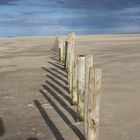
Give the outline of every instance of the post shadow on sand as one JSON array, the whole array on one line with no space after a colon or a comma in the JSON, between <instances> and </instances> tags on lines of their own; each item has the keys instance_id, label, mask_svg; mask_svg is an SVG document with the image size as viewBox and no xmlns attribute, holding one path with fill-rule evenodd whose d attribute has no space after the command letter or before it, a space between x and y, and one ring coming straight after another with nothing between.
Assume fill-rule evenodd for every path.
<instances>
[{"instance_id":1,"label":"post shadow on sand","mask_svg":"<svg viewBox=\"0 0 140 140\"><path fill-rule=\"evenodd\" d=\"M57 58L59 58L59 54L53 51L50 51L51 54Z\"/></svg>"},{"instance_id":2,"label":"post shadow on sand","mask_svg":"<svg viewBox=\"0 0 140 140\"><path fill-rule=\"evenodd\" d=\"M58 58L53 56L54 57L50 56L51 59L57 62L59 62L59 59Z\"/></svg>"},{"instance_id":3,"label":"post shadow on sand","mask_svg":"<svg viewBox=\"0 0 140 140\"><path fill-rule=\"evenodd\" d=\"M66 80L62 77L59 76L55 73L50 70L49 70L44 67L41 68L44 70L55 77L56 77L60 80L66 84L68 84L67 80Z\"/></svg>"},{"instance_id":4,"label":"post shadow on sand","mask_svg":"<svg viewBox=\"0 0 140 140\"><path fill-rule=\"evenodd\" d=\"M47 92L48 93L52 96L54 97L52 98L54 98L60 103L58 104L62 104L61 105L72 117L76 122L77 120L77 113L64 102L66 101L62 101L64 100L60 98L52 89L45 85L42 85L42 86ZM41 91L40 91L44 97L45 97L45 92Z\"/></svg>"},{"instance_id":5,"label":"post shadow on sand","mask_svg":"<svg viewBox=\"0 0 140 140\"><path fill-rule=\"evenodd\" d=\"M40 90L40 92L45 98L52 106L54 109L58 114L64 121L67 125L70 129L71 127L71 129L80 140L85 140L85 138L81 131L75 126L74 126L64 113L63 113L55 103L55 102L52 101L46 93L42 90Z\"/></svg>"},{"instance_id":6,"label":"post shadow on sand","mask_svg":"<svg viewBox=\"0 0 140 140\"><path fill-rule=\"evenodd\" d=\"M4 125L2 119L0 117L0 137L2 137L4 135L5 131Z\"/></svg>"},{"instance_id":7,"label":"post shadow on sand","mask_svg":"<svg viewBox=\"0 0 140 140\"><path fill-rule=\"evenodd\" d=\"M65 73L63 73L54 68L49 69L57 73L66 78L67 78L67 74Z\"/></svg>"},{"instance_id":8,"label":"post shadow on sand","mask_svg":"<svg viewBox=\"0 0 140 140\"><path fill-rule=\"evenodd\" d=\"M42 106L41 104L38 100L34 100L34 103L39 111L42 117L45 121L46 123L49 127L56 139L57 140L66 140L64 138L56 126L50 118L43 107Z\"/></svg>"},{"instance_id":9,"label":"post shadow on sand","mask_svg":"<svg viewBox=\"0 0 140 140\"><path fill-rule=\"evenodd\" d=\"M51 96L56 99L57 103L58 101L60 105L75 119L76 119L76 113L59 97L62 96L71 104L71 99L68 94L68 89L66 87L68 83L67 80L67 76L65 70L64 72L64 67L62 63L60 61L56 61L60 59L55 55L54 54L55 59L52 59L52 57L51 57L52 61L48 62L48 63L52 65L52 68L48 69L47 69L44 67L41 68L47 72L47 78L49 78L49 82L47 79L46 81L47 85L42 85L43 89L44 89L48 92L46 92L43 90L39 90L39 91L42 95L50 104L56 112L63 120L67 125L79 139L80 140L85 140L85 138L82 132L74 125L73 124L69 119L54 101L49 97L50 96ZM57 140L58 140L58 136L62 140L64 139L60 132L59 131L56 126L52 121L47 114L44 109L39 102L40 101L35 100L34 102L46 123L50 128ZM62 86L60 87L64 89L61 91L59 87L56 86ZM64 90L66 91L67 94L65 94ZM61 84L63 83L64 85ZM49 96L48 95L49 93ZM61 96L58 96L59 95Z\"/></svg>"},{"instance_id":10,"label":"post shadow on sand","mask_svg":"<svg viewBox=\"0 0 140 140\"><path fill-rule=\"evenodd\" d=\"M71 104L72 102L71 98L67 95L61 90L52 83L51 82L46 80L47 85L48 85L54 89L56 92L57 90L57 94L58 93L62 96Z\"/></svg>"},{"instance_id":11,"label":"post shadow on sand","mask_svg":"<svg viewBox=\"0 0 140 140\"><path fill-rule=\"evenodd\" d=\"M56 63L51 62L47 62L52 65L58 69L59 69L63 71L64 71L64 66L61 64L59 64L55 62Z\"/></svg>"},{"instance_id":12,"label":"post shadow on sand","mask_svg":"<svg viewBox=\"0 0 140 140\"><path fill-rule=\"evenodd\" d=\"M62 70L62 71L66 70L64 68L64 66L66 64L60 63L60 61L53 63L54 65L52 66L54 66ZM52 64L51 62L48 63ZM61 69L61 68L62 68L63 69Z\"/></svg>"},{"instance_id":13,"label":"post shadow on sand","mask_svg":"<svg viewBox=\"0 0 140 140\"><path fill-rule=\"evenodd\" d=\"M57 50L53 51L48 52L53 56L51 56L49 57L53 60L59 61L59 53L57 51L59 50L55 51Z\"/></svg>"},{"instance_id":14,"label":"post shadow on sand","mask_svg":"<svg viewBox=\"0 0 140 140\"><path fill-rule=\"evenodd\" d=\"M64 84L61 83L57 80L55 80L57 79L50 75L47 75L48 78L61 87L67 92L69 91L68 87Z\"/></svg>"},{"instance_id":15,"label":"post shadow on sand","mask_svg":"<svg viewBox=\"0 0 140 140\"><path fill-rule=\"evenodd\" d=\"M38 140L40 139L33 137L31 137L26 140Z\"/></svg>"}]
</instances>

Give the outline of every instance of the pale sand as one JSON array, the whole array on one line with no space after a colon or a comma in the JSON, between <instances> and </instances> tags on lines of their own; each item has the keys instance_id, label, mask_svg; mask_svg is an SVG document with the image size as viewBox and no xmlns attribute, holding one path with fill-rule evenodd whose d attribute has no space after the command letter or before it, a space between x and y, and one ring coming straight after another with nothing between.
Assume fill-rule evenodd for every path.
<instances>
[{"instance_id":1,"label":"pale sand","mask_svg":"<svg viewBox=\"0 0 140 140\"><path fill-rule=\"evenodd\" d=\"M77 54L94 54L94 63L96 68L102 68L103 73L102 78L102 90L101 101L100 124L100 140L140 140L140 35L100 35L96 36L87 36L77 37L76 42L76 48Z\"/></svg>"},{"instance_id":2,"label":"pale sand","mask_svg":"<svg viewBox=\"0 0 140 140\"><path fill-rule=\"evenodd\" d=\"M76 36L76 54L94 54L94 66L102 68L103 73L102 78L102 91L101 100L100 123L100 140L140 140L140 108L139 110L140 102L140 35L97 35L87 36ZM5 127L5 134L0 139L5 138L4 140L18 139L25 138L37 135L41 140L47 136L52 139L50 132L43 120L38 121L39 115L33 104L33 99L39 98L44 104L46 107L46 102L37 93L46 79L45 72L40 70L42 66L51 67L47 62L50 61L51 50L56 46L56 37L35 37L27 38L21 37L23 38L0 39L0 119L2 119ZM64 131L65 126L60 126L60 130ZM38 130L34 130L36 125L35 122L37 122ZM34 114L30 113L34 110Z\"/></svg>"},{"instance_id":3,"label":"pale sand","mask_svg":"<svg viewBox=\"0 0 140 140\"><path fill-rule=\"evenodd\" d=\"M76 107L71 106L70 100L70 96L67 91L67 87L66 82L67 81L66 74L62 69L62 67L58 60L57 46L57 42L56 37L33 37L27 38L21 37L23 38L8 39L4 39L0 41L0 93L0 140L55 140L55 138L59 139L63 136L67 140L76 140L81 139L82 133L79 131L82 131L83 125L75 122L75 116Z\"/></svg>"}]
</instances>

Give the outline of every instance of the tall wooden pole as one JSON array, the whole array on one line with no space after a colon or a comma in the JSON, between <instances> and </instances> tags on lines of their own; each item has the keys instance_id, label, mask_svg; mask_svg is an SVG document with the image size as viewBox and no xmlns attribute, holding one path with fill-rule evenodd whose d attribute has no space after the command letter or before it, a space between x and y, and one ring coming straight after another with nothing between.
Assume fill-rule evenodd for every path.
<instances>
[{"instance_id":1,"label":"tall wooden pole","mask_svg":"<svg viewBox=\"0 0 140 140\"><path fill-rule=\"evenodd\" d=\"M64 67L65 72L66 71L68 67L68 41L65 41L65 56Z\"/></svg>"},{"instance_id":2,"label":"tall wooden pole","mask_svg":"<svg viewBox=\"0 0 140 140\"><path fill-rule=\"evenodd\" d=\"M70 69L71 55L71 46L72 48L71 42L70 35L68 35L68 49L67 62L68 72L67 70L68 76L68 85L70 82ZM70 84L69 86L69 92L70 90Z\"/></svg>"},{"instance_id":3,"label":"tall wooden pole","mask_svg":"<svg viewBox=\"0 0 140 140\"><path fill-rule=\"evenodd\" d=\"M77 87L78 83L77 82L77 77L78 79L77 75L78 77L77 64L77 57L75 57L73 65L73 69L72 74L73 72L72 78L72 82L73 80L72 85L72 105L77 105L78 98L78 94L76 93L78 92L77 89L78 91Z\"/></svg>"},{"instance_id":4,"label":"tall wooden pole","mask_svg":"<svg viewBox=\"0 0 140 140\"><path fill-rule=\"evenodd\" d=\"M60 49L60 37L58 35L58 50L59 56L59 60L61 60L61 59L60 56L61 58Z\"/></svg>"},{"instance_id":5,"label":"tall wooden pole","mask_svg":"<svg viewBox=\"0 0 140 140\"><path fill-rule=\"evenodd\" d=\"M73 76L72 77L73 73L72 70L73 72L73 67L75 52L74 53L75 49L75 34L70 34L69 39L69 44L70 42L69 46L70 44L69 53L69 68L68 73L69 77L68 75L69 83L69 89L71 95L72 93L72 84L73 80L72 82Z\"/></svg>"},{"instance_id":6,"label":"tall wooden pole","mask_svg":"<svg viewBox=\"0 0 140 140\"><path fill-rule=\"evenodd\" d=\"M84 100L85 96L84 98L85 94L85 57L84 55L80 55L79 57L78 55L78 67L77 65L78 71L78 104L77 111L78 119L79 121L83 121L84 119L84 111L85 113L84 108Z\"/></svg>"},{"instance_id":7,"label":"tall wooden pole","mask_svg":"<svg viewBox=\"0 0 140 140\"><path fill-rule=\"evenodd\" d=\"M70 88L69 86L70 90L71 95L72 94L72 90L73 78L73 68L75 53L75 34L72 34L71 37L71 54L70 59L71 57L70 64Z\"/></svg>"},{"instance_id":8,"label":"tall wooden pole","mask_svg":"<svg viewBox=\"0 0 140 140\"><path fill-rule=\"evenodd\" d=\"M60 43L60 60L63 61L64 59L64 45L63 38L61 36Z\"/></svg>"},{"instance_id":9,"label":"tall wooden pole","mask_svg":"<svg viewBox=\"0 0 140 140\"><path fill-rule=\"evenodd\" d=\"M88 122L87 121L87 117L88 109L87 111L88 103L88 95L89 81L89 71L90 67L93 67L93 55L87 55L85 59L85 98L83 99L85 99L84 103L85 107L85 113L83 114L85 114L84 118L85 116L84 121L84 130L85 136L87 139L87 126L88 128L87 124Z\"/></svg>"},{"instance_id":10,"label":"tall wooden pole","mask_svg":"<svg viewBox=\"0 0 140 140\"><path fill-rule=\"evenodd\" d=\"M99 113L100 99L101 83L101 69L96 69L92 67L91 69L90 67L89 80L89 86L88 103L88 117L87 115L88 119L88 135L87 140L98 140L99 126Z\"/></svg>"}]
</instances>

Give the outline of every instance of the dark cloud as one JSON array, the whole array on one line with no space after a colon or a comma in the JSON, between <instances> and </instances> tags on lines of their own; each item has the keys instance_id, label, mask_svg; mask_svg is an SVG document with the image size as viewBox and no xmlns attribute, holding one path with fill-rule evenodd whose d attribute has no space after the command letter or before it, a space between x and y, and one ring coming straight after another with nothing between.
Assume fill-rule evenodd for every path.
<instances>
[{"instance_id":1,"label":"dark cloud","mask_svg":"<svg viewBox=\"0 0 140 140\"><path fill-rule=\"evenodd\" d=\"M61 2L64 5L61 5L61 6L69 8L75 8L90 9L88 8L93 9L97 9L101 8L106 9L121 9L130 7L134 7L140 5L140 0L65 0L61 1ZM60 2L60 1L56 1L56 3L60 4Z\"/></svg>"},{"instance_id":2,"label":"dark cloud","mask_svg":"<svg viewBox=\"0 0 140 140\"><path fill-rule=\"evenodd\" d=\"M44 11L26 11L22 13L23 15L28 16L32 16L45 15L45 13ZM55 10L48 10L46 13L47 14L52 14L57 12L57 10L53 9Z\"/></svg>"},{"instance_id":3,"label":"dark cloud","mask_svg":"<svg viewBox=\"0 0 140 140\"><path fill-rule=\"evenodd\" d=\"M18 0L0 0L0 5L11 5L12 3L13 2L20 1Z\"/></svg>"},{"instance_id":4,"label":"dark cloud","mask_svg":"<svg viewBox=\"0 0 140 140\"><path fill-rule=\"evenodd\" d=\"M64 5L62 4L65 4L64 1L62 1L58 0L57 2L56 0L56 3Z\"/></svg>"},{"instance_id":5,"label":"dark cloud","mask_svg":"<svg viewBox=\"0 0 140 140\"><path fill-rule=\"evenodd\" d=\"M92 9L99 9L103 10L101 9L111 10L115 10L127 8L136 7L140 6L140 0L54 0L52 1L48 0L41 2L43 1L37 1L29 0L26 4L26 5L31 6L45 7L54 8L60 8L77 9L83 9L87 10ZM3 0L2 0L3 2L5 1ZM10 0L12 1L14 1L14 0ZM7 0L9 1L11 1L9 0Z\"/></svg>"},{"instance_id":6,"label":"dark cloud","mask_svg":"<svg viewBox=\"0 0 140 140\"><path fill-rule=\"evenodd\" d=\"M115 17L111 16L108 16L104 17L89 17L77 18L79 17L75 18L77 17L73 18L68 18L56 20L58 21L54 23L57 25L62 26L67 26L79 28L85 28L83 27L90 28L94 27L99 28L111 28L120 26L123 22L123 24L126 23L131 23L131 20L123 17Z\"/></svg>"},{"instance_id":7,"label":"dark cloud","mask_svg":"<svg viewBox=\"0 0 140 140\"><path fill-rule=\"evenodd\" d=\"M28 33L28 29L30 29L32 35L38 34L38 35L42 32L47 34L60 32L61 33L65 33L68 31L75 31L81 33L109 33L118 32L116 33L140 31L140 0L51 0L11 0L0 0L0 5L7 5L7 9L5 11L5 7L1 6L0 19L0 29L8 28L3 33L7 32L12 29L13 33L18 32L25 36L25 30L27 27L26 33ZM9 9L9 5L13 4ZM13 12L12 10L13 7Z\"/></svg>"}]
</instances>

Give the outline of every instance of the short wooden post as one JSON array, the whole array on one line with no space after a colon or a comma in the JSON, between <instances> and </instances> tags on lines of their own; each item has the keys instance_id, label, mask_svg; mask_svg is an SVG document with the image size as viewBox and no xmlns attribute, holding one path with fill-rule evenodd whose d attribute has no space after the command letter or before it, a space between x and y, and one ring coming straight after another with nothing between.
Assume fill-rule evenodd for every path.
<instances>
[{"instance_id":1,"label":"short wooden post","mask_svg":"<svg viewBox=\"0 0 140 140\"><path fill-rule=\"evenodd\" d=\"M70 66L71 56L70 58L71 52L71 42L68 36L68 48L67 61L67 65L68 69L67 67L68 79L68 85L70 81Z\"/></svg>"},{"instance_id":2,"label":"short wooden post","mask_svg":"<svg viewBox=\"0 0 140 140\"><path fill-rule=\"evenodd\" d=\"M68 41L65 41L65 55L64 68L65 72L66 71L68 67L68 59L67 61L68 57Z\"/></svg>"},{"instance_id":3,"label":"short wooden post","mask_svg":"<svg viewBox=\"0 0 140 140\"><path fill-rule=\"evenodd\" d=\"M73 70L74 58L74 54L73 50L74 46L72 46L72 52L70 66L70 84L69 85L70 93L72 93L72 89L73 79Z\"/></svg>"},{"instance_id":4,"label":"short wooden post","mask_svg":"<svg viewBox=\"0 0 140 140\"><path fill-rule=\"evenodd\" d=\"M67 59L68 67L68 72L69 70L70 59L71 47L71 38L70 33L67 38L68 40L68 49L67 53L68 51L67 55Z\"/></svg>"},{"instance_id":5,"label":"short wooden post","mask_svg":"<svg viewBox=\"0 0 140 140\"><path fill-rule=\"evenodd\" d=\"M60 60L63 61L64 57L64 49L63 38L61 36L60 43Z\"/></svg>"},{"instance_id":6,"label":"short wooden post","mask_svg":"<svg viewBox=\"0 0 140 140\"><path fill-rule=\"evenodd\" d=\"M63 60L65 65L65 38L63 41L63 51L64 49L63 54Z\"/></svg>"},{"instance_id":7,"label":"short wooden post","mask_svg":"<svg viewBox=\"0 0 140 140\"><path fill-rule=\"evenodd\" d=\"M84 55L80 55L79 57L78 55L78 66L77 64L78 72L78 100L77 113L78 117L77 115L79 121L83 121L84 119L84 111L85 113L84 108L84 102L85 88L85 57Z\"/></svg>"},{"instance_id":8,"label":"short wooden post","mask_svg":"<svg viewBox=\"0 0 140 140\"><path fill-rule=\"evenodd\" d=\"M101 69L96 69L92 67L91 69L90 67L89 80L89 86L88 103L88 136L87 140L98 140L99 126L99 113L100 99L101 83Z\"/></svg>"},{"instance_id":9,"label":"short wooden post","mask_svg":"<svg viewBox=\"0 0 140 140\"><path fill-rule=\"evenodd\" d=\"M59 56L59 60L61 60L60 55L61 57L60 50L60 44L61 46L60 41L60 37L58 35L58 50Z\"/></svg>"},{"instance_id":10,"label":"short wooden post","mask_svg":"<svg viewBox=\"0 0 140 140\"><path fill-rule=\"evenodd\" d=\"M85 59L85 99L84 103L85 107L84 109L85 109L84 124L84 132L86 139L87 137L87 122L88 124L87 120L87 116L88 110L87 112L88 102L88 95L89 81L89 71L90 67L93 67L93 55L87 55Z\"/></svg>"},{"instance_id":11,"label":"short wooden post","mask_svg":"<svg viewBox=\"0 0 140 140\"><path fill-rule=\"evenodd\" d=\"M70 50L69 59L70 57L69 62L69 74L68 72L69 78L69 90L71 95L72 89L72 75L73 61L73 47L71 42L70 46Z\"/></svg>"},{"instance_id":12,"label":"short wooden post","mask_svg":"<svg viewBox=\"0 0 140 140\"><path fill-rule=\"evenodd\" d=\"M69 53L69 67L68 74L69 86L69 90L71 95L72 93L72 81L73 83L72 78L73 72L72 74L74 60L74 52L75 48L74 50L75 45L74 47L75 41L75 36L71 34L69 37L69 44L70 42L69 46L70 44Z\"/></svg>"},{"instance_id":13,"label":"short wooden post","mask_svg":"<svg viewBox=\"0 0 140 140\"><path fill-rule=\"evenodd\" d=\"M77 70L77 57L75 57L73 65L73 69L72 74L73 72L72 79L73 82L72 83L72 105L77 105L78 98L77 89L77 73L78 75Z\"/></svg>"},{"instance_id":14,"label":"short wooden post","mask_svg":"<svg viewBox=\"0 0 140 140\"><path fill-rule=\"evenodd\" d=\"M61 59L60 56L61 58L60 51L60 46L59 48L59 60L61 60Z\"/></svg>"}]
</instances>

